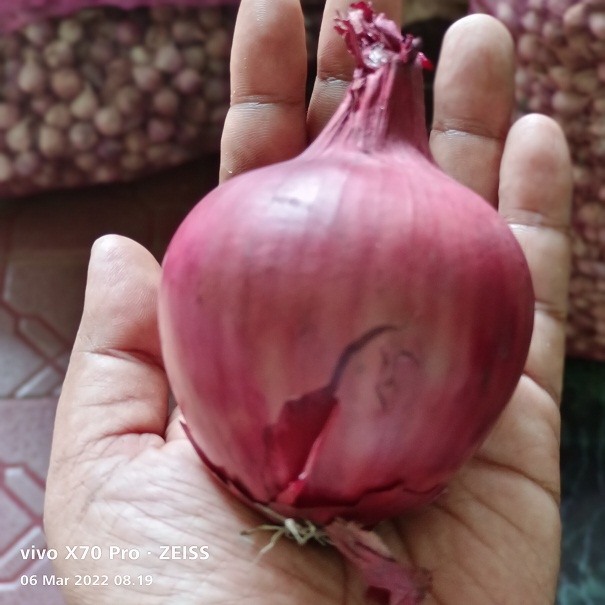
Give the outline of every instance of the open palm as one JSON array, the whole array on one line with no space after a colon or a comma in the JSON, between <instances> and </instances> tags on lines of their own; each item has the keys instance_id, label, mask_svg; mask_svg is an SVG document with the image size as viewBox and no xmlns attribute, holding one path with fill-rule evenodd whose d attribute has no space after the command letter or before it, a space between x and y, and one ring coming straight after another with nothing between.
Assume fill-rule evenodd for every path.
<instances>
[{"instance_id":1,"label":"open palm","mask_svg":"<svg viewBox=\"0 0 605 605\"><path fill-rule=\"evenodd\" d=\"M65 591L69 604L208 604L244 601L253 604L364 603L364 590L355 573L333 549L281 541L265 556L256 558L269 536L240 537L241 530L258 525L262 519L235 500L210 478L180 427L178 411L169 416L168 385L161 358L155 305L161 270L151 254L130 240L109 235L95 244L91 259L84 314L58 408L44 518L49 545L58 549L57 574L71 579ZM543 116L526 116L511 128L513 61L511 39L503 27L489 17L475 16L459 21L447 34L436 79L436 102L431 147L438 164L498 207L520 241L530 265L536 297L535 328L525 372L515 394L490 437L436 503L418 512L383 524L378 530L399 558L433 570L433 589L424 602L446 605L545 604L554 602L560 551L559 491L559 401L562 376L569 254L568 225L572 189L567 147L558 126ZM327 0L319 51L319 72L309 112L305 108L305 37L299 0L242 0L232 56L232 103L223 138L221 178L298 155L323 127L340 100L354 65L331 26L333 14L348 7L342 0ZM67 560L65 546L100 546L101 559ZM381 0L374 7L398 20L401 0ZM77 576L92 576L93 586L76 586Z\"/></svg>"}]
</instances>

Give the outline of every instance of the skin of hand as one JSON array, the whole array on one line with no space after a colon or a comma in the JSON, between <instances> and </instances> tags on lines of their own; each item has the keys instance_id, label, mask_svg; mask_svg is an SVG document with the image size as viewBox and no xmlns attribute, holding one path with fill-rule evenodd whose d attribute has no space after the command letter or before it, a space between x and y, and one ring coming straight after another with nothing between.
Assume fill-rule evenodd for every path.
<instances>
[{"instance_id":1,"label":"skin of hand","mask_svg":"<svg viewBox=\"0 0 605 605\"><path fill-rule=\"evenodd\" d=\"M58 407L45 504L45 526L49 547L58 549L56 575L71 578L64 592L68 605L203 604L238 602L253 604L364 604L364 592L356 573L330 548L300 547L284 539L262 558L256 558L268 535L240 538L240 531L264 522L212 480L183 432L178 411L169 414L169 390L161 355L155 310L161 268L149 252L128 239L108 235L95 243L91 255L84 312ZM560 554L559 408L564 356L564 333L570 254L571 167L567 146L558 125L545 116L529 115L509 127L513 103L513 42L503 26L487 16L475 15L458 21L447 33L436 77L434 124L430 137L432 153L443 169L496 205L522 245L531 270L536 297L534 333L525 372L512 399L487 441L451 483L446 493L426 509L383 523L378 530L399 558L433 570L434 583L426 605L554 604ZM223 135L221 179L299 154L324 126L343 95L354 64L331 25L336 10L346 10L348 1L328 0L320 38L318 75L309 111L305 109L306 50L300 0L242 0L232 53L232 104ZM162 546L208 546L208 560L161 558ZM100 560L65 558L66 546L100 546ZM401 0L376 0L375 8L400 21ZM99 577L102 585L74 586L76 575ZM126 553L108 557L111 546L140 554L135 561ZM152 585L140 585L137 576L152 576Z\"/></svg>"}]
</instances>

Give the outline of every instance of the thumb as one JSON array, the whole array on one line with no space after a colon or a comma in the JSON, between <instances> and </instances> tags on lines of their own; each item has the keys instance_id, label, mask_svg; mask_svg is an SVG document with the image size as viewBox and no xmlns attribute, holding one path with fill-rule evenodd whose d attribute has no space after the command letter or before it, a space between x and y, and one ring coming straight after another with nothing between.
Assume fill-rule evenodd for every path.
<instances>
[{"instance_id":1,"label":"thumb","mask_svg":"<svg viewBox=\"0 0 605 605\"><path fill-rule=\"evenodd\" d=\"M148 251L134 241L118 236L106 236L95 242L91 253L83 314L58 406L53 441L53 458L70 458L102 440L132 434L155 434L163 437L168 416L168 385L162 362L156 312L160 270L158 263Z\"/></svg>"}]
</instances>

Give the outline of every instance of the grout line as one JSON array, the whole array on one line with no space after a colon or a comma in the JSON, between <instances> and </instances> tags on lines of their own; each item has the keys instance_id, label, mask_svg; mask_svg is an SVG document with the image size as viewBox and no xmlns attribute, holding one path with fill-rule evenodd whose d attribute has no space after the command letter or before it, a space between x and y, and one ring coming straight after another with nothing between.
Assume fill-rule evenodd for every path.
<instances>
[{"instance_id":1,"label":"grout line","mask_svg":"<svg viewBox=\"0 0 605 605\"><path fill-rule=\"evenodd\" d=\"M4 309L13 319L13 333L29 346L40 359L40 364L30 373L22 378L7 398L26 399L32 399L32 397L21 397L17 395L19 391L46 368L49 367L56 371L61 378L60 381L62 383L66 370L60 363L59 358L70 352L73 346L73 342L67 341L56 329L43 319L35 315L29 314L21 315L10 305L4 300L0 300L0 308ZM53 355L49 355L41 349L37 343L27 336L21 329L19 325L19 319L29 319L38 321L61 343L61 347L57 353ZM51 397L52 393L48 393L44 396ZM56 388L57 384L53 388L53 393ZM41 395L36 396L38 399Z\"/></svg>"}]
</instances>

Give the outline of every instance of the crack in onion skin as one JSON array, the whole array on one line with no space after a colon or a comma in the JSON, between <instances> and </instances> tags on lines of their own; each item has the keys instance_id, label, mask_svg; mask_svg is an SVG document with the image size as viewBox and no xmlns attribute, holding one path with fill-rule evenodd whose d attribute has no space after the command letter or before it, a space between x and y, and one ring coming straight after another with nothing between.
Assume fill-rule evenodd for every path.
<instances>
[{"instance_id":1,"label":"crack in onion skin","mask_svg":"<svg viewBox=\"0 0 605 605\"><path fill-rule=\"evenodd\" d=\"M407 565L403 565L396 560L384 542L375 533L366 531L351 522L347 523L337 519L326 528L327 536L343 555L348 559L361 571L363 579L369 587L367 594L372 598L372 602L385 603L392 605L414 605L421 602L430 590L432 581L432 574L427 570Z\"/></svg>"},{"instance_id":2,"label":"crack in onion skin","mask_svg":"<svg viewBox=\"0 0 605 605\"><path fill-rule=\"evenodd\" d=\"M534 300L530 275L523 253L507 225L487 202L440 171L430 156L424 122L422 58L411 38L400 38L398 50L388 28L389 50L375 68L360 63L344 102L319 138L298 158L243 174L218 187L196 206L177 231L164 259L159 301L159 325L167 373L186 422L188 435L210 470L241 499L265 505L284 516L328 524L338 517L368 525L431 502L483 441L513 393L524 366L532 333ZM384 35L382 22L360 2L352 6L348 43L367 50ZM346 348L380 326L396 327L379 332L351 354L334 385L330 380Z\"/></svg>"}]
</instances>

